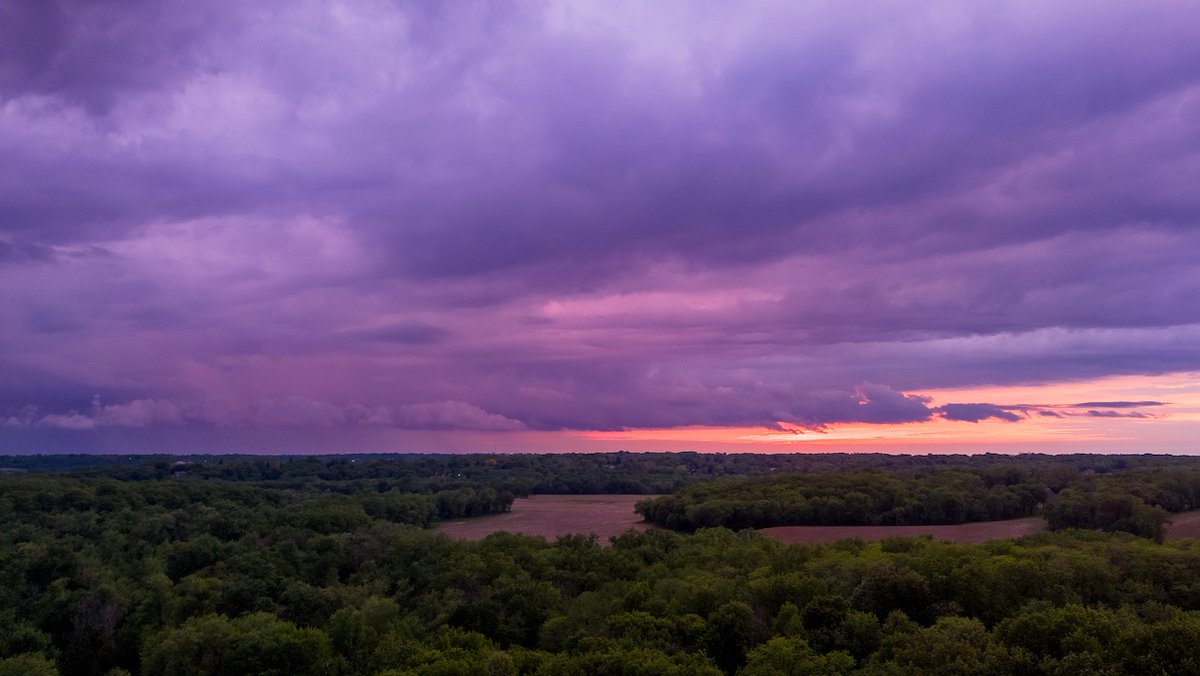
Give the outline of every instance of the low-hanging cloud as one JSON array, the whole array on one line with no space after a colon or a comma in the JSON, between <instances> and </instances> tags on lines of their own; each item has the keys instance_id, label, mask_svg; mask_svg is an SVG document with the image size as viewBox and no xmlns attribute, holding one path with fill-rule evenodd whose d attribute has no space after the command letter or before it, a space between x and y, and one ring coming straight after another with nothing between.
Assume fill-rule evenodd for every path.
<instances>
[{"instance_id":1,"label":"low-hanging cloud","mask_svg":"<svg viewBox=\"0 0 1200 676\"><path fill-rule=\"evenodd\" d=\"M524 429L525 425L519 421L498 414L490 413L475 405L459 401L444 401L431 403L410 404L399 407L396 412L396 424L401 427L417 429L459 429L485 431L508 431Z\"/></svg>"},{"instance_id":2,"label":"low-hanging cloud","mask_svg":"<svg viewBox=\"0 0 1200 676\"><path fill-rule=\"evenodd\" d=\"M1087 410L1084 415L1095 418L1127 418L1142 419L1154 417L1145 413L1134 411L1128 412L1109 410Z\"/></svg>"},{"instance_id":3,"label":"low-hanging cloud","mask_svg":"<svg viewBox=\"0 0 1200 676\"><path fill-rule=\"evenodd\" d=\"M942 417L949 420L977 423L984 420L993 419L1009 422L1017 422L1021 420L1021 416L1004 407L988 403L951 403L938 408L937 413Z\"/></svg>"},{"instance_id":4,"label":"low-hanging cloud","mask_svg":"<svg viewBox=\"0 0 1200 676\"><path fill-rule=\"evenodd\" d=\"M108 405L95 398L91 410L39 415L35 407L29 407L19 416L9 416L3 426L15 428L37 427L73 430L91 430L107 427L137 428L166 425L201 424L223 427L332 427L361 426L424 430L450 430L507 431L524 429L525 425L519 421L489 412L475 405L459 401L447 401L405 404L392 407L381 405L366 405L355 402L337 404L301 396L259 400L240 408L217 408L196 402L177 403L169 400L142 399Z\"/></svg>"},{"instance_id":5,"label":"low-hanging cloud","mask_svg":"<svg viewBox=\"0 0 1200 676\"><path fill-rule=\"evenodd\" d=\"M1167 403L1159 401L1148 400L1144 401L1097 401L1077 403L1072 405L1075 408L1102 409L1106 408L1113 409L1119 409L1163 406Z\"/></svg>"}]
</instances>

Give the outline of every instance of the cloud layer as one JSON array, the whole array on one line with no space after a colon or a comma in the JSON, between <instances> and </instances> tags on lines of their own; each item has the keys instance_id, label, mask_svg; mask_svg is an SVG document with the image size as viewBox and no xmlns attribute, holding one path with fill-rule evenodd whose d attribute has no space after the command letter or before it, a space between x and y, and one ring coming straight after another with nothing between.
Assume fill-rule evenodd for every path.
<instances>
[{"instance_id":1,"label":"cloud layer","mask_svg":"<svg viewBox=\"0 0 1200 676\"><path fill-rule=\"evenodd\" d=\"M268 11L237 2L8 3L0 14L0 353L0 430L52 430L317 427L434 430L607 430L704 425L823 428L843 423L1012 422L1057 415L1146 416L1157 402L965 402L934 405L921 393L932 389L1200 370L1200 19L1197 5L927 3L860 8L852 4L416 3L364 1L291 3Z\"/></svg>"}]
</instances>

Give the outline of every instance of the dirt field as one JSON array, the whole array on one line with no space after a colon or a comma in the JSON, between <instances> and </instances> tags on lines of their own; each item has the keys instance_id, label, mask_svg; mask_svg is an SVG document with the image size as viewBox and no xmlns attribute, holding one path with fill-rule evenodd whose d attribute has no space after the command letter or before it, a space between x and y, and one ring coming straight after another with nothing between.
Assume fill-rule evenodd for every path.
<instances>
[{"instance_id":1,"label":"dirt field","mask_svg":"<svg viewBox=\"0 0 1200 676\"><path fill-rule=\"evenodd\" d=\"M937 538L962 543L972 543L1001 538L1013 538L1043 530L1047 527L1041 516L1013 520L937 526L849 527L791 526L762 529L763 533L787 542L825 542L847 537L854 537L866 540L876 540L899 535L913 535L930 534ZM1165 530L1165 538L1200 537L1200 510L1173 515Z\"/></svg>"},{"instance_id":2,"label":"dirt field","mask_svg":"<svg viewBox=\"0 0 1200 676\"><path fill-rule=\"evenodd\" d=\"M650 496L632 495L540 495L515 500L510 513L442 523L436 529L458 539L477 540L501 530L553 538L569 533L595 533L602 543L630 528L641 530L650 527L632 510L635 502ZM1047 527L1041 516L1002 521L930 526L784 526L762 529L762 533L785 542L827 542L845 538L877 540L889 537L928 534L940 539L962 543L975 543L997 538L1013 538L1043 530ZM1174 515L1166 530L1166 538L1200 537L1200 510Z\"/></svg>"},{"instance_id":3,"label":"dirt field","mask_svg":"<svg viewBox=\"0 0 1200 676\"><path fill-rule=\"evenodd\" d=\"M785 526L762 529L762 533L789 543L798 542L827 542L845 538L859 538L865 540L877 540L895 536L932 535L936 538L961 543L974 543L1001 538L1014 538L1046 529L1045 520L1039 516L1019 519L951 525L913 526Z\"/></svg>"},{"instance_id":4,"label":"dirt field","mask_svg":"<svg viewBox=\"0 0 1200 676\"><path fill-rule=\"evenodd\" d=\"M510 513L448 522L439 525L436 529L458 539L479 540L494 532L502 530L552 538L571 533L595 533L601 542L606 543L609 537L620 534L631 528L642 530L649 526L632 509L638 500L653 496L639 495L538 495L514 500Z\"/></svg>"},{"instance_id":5,"label":"dirt field","mask_svg":"<svg viewBox=\"0 0 1200 676\"><path fill-rule=\"evenodd\" d=\"M1168 539L1174 538L1189 537L1193 538L1200 537L1200 511L1191 511L1172 515L1171 519L1165 529L1165 537Z\"/></svg>"},{"instance_id":6,"label":"dirt field","mask_svg":"<svg viewBox=\"0 0 1200 676\"><path fill-rule=\"evenodd\" d=\"M650 496L630 495L538 495L514 500L510 513L448 522L439 525L436 529L458 539L477 540L502 530L552 538L571 533L595 533L602 542L631 528L640 530L650 527L632 510L635 502ZM991 539L1017 537L1045 529L1045 522L1039 516L1023 519L944 526L857 526L841 527L819 526L786 526L763 529L763 533L786 542L823 542L852 537L873 541L893 536L931 534L936 537L956 542L980 542ZM1196 515L1194 527L1200 531L1200 511Z\"/></svg>"}]
</instances>

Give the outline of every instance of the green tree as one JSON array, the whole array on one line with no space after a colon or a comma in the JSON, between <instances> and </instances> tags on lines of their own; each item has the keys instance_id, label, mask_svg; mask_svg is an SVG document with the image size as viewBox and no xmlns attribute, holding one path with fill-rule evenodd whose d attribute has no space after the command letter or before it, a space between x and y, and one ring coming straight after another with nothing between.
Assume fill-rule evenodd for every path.
<instances>
[{"instance_id":1,"label":"green tree","mask_svg":"<svg viewBox=\"0 0 1200 676\"><path fill-rule=\"evenodd\" d=\"M59 672L54 663L43 655L39 653L25 653L14 656L0 659L0 676L58 676Z\"/></svg>"},{"instance_id":2,"label":"green tree","mask_svg":"<svg viewBox=\"0 0 1200 676\"><path fill-rule=\"evenodd\" d=\"M178 629L168 630L155 639L148 640L143 653L143 673L150 675L175 676L200 676L232 673L263 676L278 676L327 673L331 656L329 639L323 632L313 629L300 629L267 613L256 613L232 620L220 615L212 615L190 620Z\"/></svg>"},{"instance_id":3,"label":"green tree","mask_svg":"<svg viewBox=\"0 0 1200 676\"><path fill-rule=\"evenodd\" d=\"M775 637L749 652L746 665L738 672L739 676L803 676L825 674L848 674L854 669L855 659L842 650L821 655L813 650L806 641L798 637Z\"/></svg>"},{"instance_id":4,"label":"green tree","mask_svg":"<svg viewBox=\"0 0 1200 676\"><path fill-rule=\"evenodd\" d=\"M721 669L730 673L745 663L746 654L753 641L755 618L752 610L746 603L734 601L723 604L707 619L708 627L704 639L704 645L707 653Z\"/></svg>"}]
</instances>

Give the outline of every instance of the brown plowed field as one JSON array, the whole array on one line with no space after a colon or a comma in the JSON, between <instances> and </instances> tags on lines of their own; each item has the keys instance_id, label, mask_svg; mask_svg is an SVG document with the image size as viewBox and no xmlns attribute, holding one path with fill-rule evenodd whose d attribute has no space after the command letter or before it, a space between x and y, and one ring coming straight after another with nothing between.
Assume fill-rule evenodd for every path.
<instances>
[{"instance_id":1,"label":"brown plowed field","mask_svg":"<svg viewBox=\"0 0 1200 676\"><path fill-rule=\"evenodd\" d=\"M857 538L865 540L877 540L897 536L931 535L936 538L961 543L974 543L1003 538L1014 538L1040 531L1046 528L1045 520L1039 516L1019 519L950 525L872 526L783 526L760 529L762 533L789 543L800 542L827 542L847 538Z\"/></svg>"},{"instance_id":2,"label":"brown plowed field","mask_svg":"<svg viewBox=\"0 0 1200 676\"><path fill-rule=\"evenodd\" d=\"M1167 539L1174 538L1189 537L1193 538L1200 537L1200 511L1191 511L1172 515L1171 519L1168 523L1165 529L1165 536Z\"/></svg>"},{"instance_id":3,"label":"brown plowed field","mask_svg":"<svg viewBox=\"0 0 1200 676\"><path fill-rule=\"evenodd\" d=\"M436 529L458 539L477 540L501 530L551 538L574 533L595 533L602 542L631 528L642 530L651 526L632 510L636 501L652 496L636 495L539 495L515 500L509 513L441 523ZM827 542L845 538L876 540L896 536L931 535L936 538L961 543L973 543L1002 538L1014 538L1044 530L1047 526L1041 516L1012 520L929 526L784 526L761 529L762 533L785 542ZM1200 510L1175 514L1166 528L1166 538L1200 537Z\"/></svg>"},{"instance_id":4,"label":"brown plowed field","mask_svg":"<svg viewBox=\"0 0 1200 676\"><path fill-rule=\"evenodd\" d=\"M446 522L435 529L458 539L477 540L501 530L551 538L574 533L595 533L603 544L611 537L620 534L631 528L642 530L649 527L634 510L634 503L652 496L642 495L537 495L514 500L510 513Z\"/></svg>"},{"instance_id":5,"label":"brown plowed field","mask_svg":"<svg viewBox=\"0 0 1200 676\"><path fill-rule=\"evenodd\" d=\"M922 526L851 526L841 527L819 526L785 526L762 529L761 532L786 542L826 542L844 538L859 538L865 540L878 540L886 537L929 534L939 539L962 543L973 543L1002 538L1014 538L1040 531L1047 527L1042 517L1029 517L1020 519L952 525ZM1165 529L1165 538L1200 537L1200 510L1174 514Z\"/></svg>"}]
</instances>

